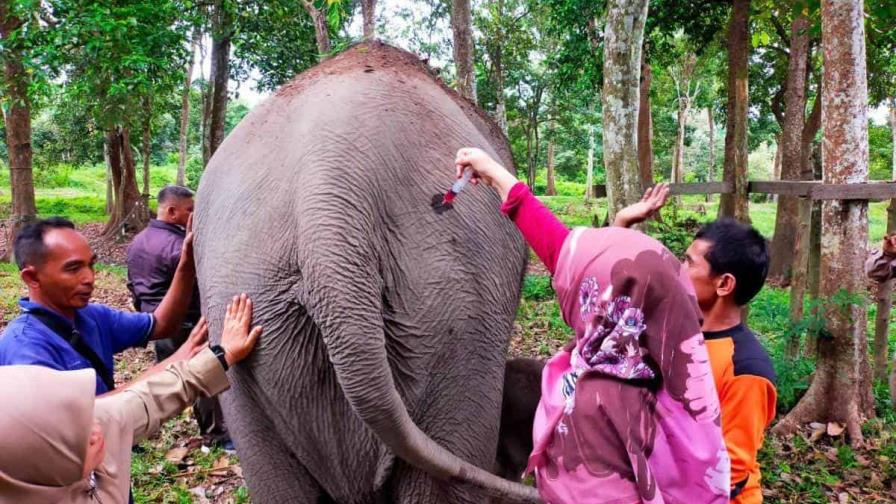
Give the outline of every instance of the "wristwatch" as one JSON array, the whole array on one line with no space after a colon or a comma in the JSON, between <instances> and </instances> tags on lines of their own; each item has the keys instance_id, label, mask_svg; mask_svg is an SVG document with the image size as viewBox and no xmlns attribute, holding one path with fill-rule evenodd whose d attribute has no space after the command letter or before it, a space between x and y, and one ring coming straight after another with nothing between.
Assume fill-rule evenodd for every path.
<instances>
[{"instance_id":1,"label":"wristwatch","mask_svg":"<svg viewBox=\"0 0 896 504\"><path fill-rule=\"evenodd\" d=\"M226 360L224 348L220 345L214 345L209 347L217 358L226 372L230 368Z\"/></svg>"}]
</instances>

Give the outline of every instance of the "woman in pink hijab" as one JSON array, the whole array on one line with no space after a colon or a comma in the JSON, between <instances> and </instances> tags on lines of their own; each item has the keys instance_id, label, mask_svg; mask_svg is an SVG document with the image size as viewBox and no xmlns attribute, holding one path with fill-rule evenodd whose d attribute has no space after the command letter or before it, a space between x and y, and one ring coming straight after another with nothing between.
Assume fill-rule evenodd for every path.
<instances>
[{"instance_id":1,"label":"woman in pink hijab","mask_svg":"<svg viewBox=\"0 0 896 504\"><path fill-rule=\"evenodd\" d=\"M482 150L465 147L458 152L456 163L458 178L468 166L474 170L473 184L481 180L496 189L504 202L502 207L549 270L565 322L575 331L575 340L549 360L542 374L542 393L533 428L534 446L526 472L534 472L540 494L549 504L572 503L728 503L730 465L720 426L720 409L700 325L700 315L692 287L678 260L659 242L639 232L620 227L568 230L523 184ZM617 219L644 219L668 192L661 188L659 194L621 212Z\"/></svg>"}]
</instances>

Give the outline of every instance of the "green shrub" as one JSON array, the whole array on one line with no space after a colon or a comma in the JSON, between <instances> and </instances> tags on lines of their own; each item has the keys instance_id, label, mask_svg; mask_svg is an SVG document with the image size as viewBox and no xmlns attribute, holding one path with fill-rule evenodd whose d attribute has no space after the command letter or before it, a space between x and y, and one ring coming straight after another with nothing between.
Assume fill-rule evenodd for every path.
<instances>
[{"instance_id":1,"label":"green shrub","mask_svg":"<svg viewBox=\"0 0 896 504\"><path fill-rule=\"evenodd\" d=\"M55 164L53 165L38 166L33 170L34 184L36 188L80 188L83 186L77 181L72 178L75 168L68 164Z\"/></svg>"},{"instance_id":2,"label":"green shrub","mask_svg":"<svg viewBox=\"0 0 896 504\"><path fill-rule=\"evenodd\" d=\"M551 277L543 275L530 275L525 276L522 291L522 298L531 301L545 301L554 298L554 291L551 285Z\"/></svg>"},{"instance_id":3,"label":"green shrub","mask_svg":"<svg viewBox=\"0 0 896 504\"><path fill-rule=\"evenodd\" d=\"M185 181L187 186L195 191L198 187L204 168L201 156L191 156L187 161L185 168Z\"/></svg>"}]
</instances>

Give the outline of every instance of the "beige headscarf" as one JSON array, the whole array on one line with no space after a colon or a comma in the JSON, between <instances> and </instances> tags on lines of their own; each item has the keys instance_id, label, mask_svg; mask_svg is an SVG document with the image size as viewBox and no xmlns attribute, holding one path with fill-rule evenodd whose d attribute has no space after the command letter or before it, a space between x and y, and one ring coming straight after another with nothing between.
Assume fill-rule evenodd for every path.
<instances>
[{"instance_id":1,"label":"beige headscarf","mask_svg":"<svg viewBox=\"0 0 896 504\"><path fill-rule=\"evenodd\" d=\"M0 401L3 411L0 415L0 501L22 503L92 502L115 503L127 501L128 472L124 472L124 481L120 482L120 470L109 474L105 466L117 467L116 458L120 456L116 429L99 417L106 440L106 458L96 473L96 500L91 493L92 486L89 478L82 478L88 440L95 415L95 375L93 370L60 371L38 366L0 366Z\"/></svg>"},{"instance_id":2,"label":"beige headscarf","mask_svg":"<svg viewBox=\"0 0 896 504\"><path fill-rule=\"evenodd\" d=\"M227 377L216 356L209 348L189 360L174 362L163 371L135 383L116 394L95 399L95 375L93 370L59 371L37 366L0 366L0 503L13 502L18 504L87 503L118 504L127 502L130 482L131 445L157 431L162 423L180 412L200 395L207 397L221 392L229 386ZM105 441L105 458L89 478L82 478L88 439L94 419L101 425Z\"/></svg>"}]
</instances>

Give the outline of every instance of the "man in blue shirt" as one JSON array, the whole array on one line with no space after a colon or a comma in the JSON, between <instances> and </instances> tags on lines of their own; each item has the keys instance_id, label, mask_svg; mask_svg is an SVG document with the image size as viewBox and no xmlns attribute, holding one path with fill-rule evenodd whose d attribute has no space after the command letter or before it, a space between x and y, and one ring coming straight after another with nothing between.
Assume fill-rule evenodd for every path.
<instances>
[{"instance_id":1,"label":"man in blue shirt","mask_svg":"<svg viewBox=\"0 0 896 504\"><path fill-rule=\"evenodd\" d=\"M14 253L22 281L27 285L29 297L20 300L21 314L8 325L0 339L0 365L28 364L44 366L60 370L75 370L93 367L97 373L97 395L115 388L112 381L113 355L130 347L145 346L148 340L158 339L174 333L180 328L191 300L195 279L195 269L192 250L192 234L188 228L180 261L167 294L153 314L125 312L89 302L94 288L94 268L96 257L84 236L75 230L71 221L56 217L30 224L22 229L15 240ZM157 365L151 372L165 368Z\"/></svg>"}]
</instances>

